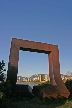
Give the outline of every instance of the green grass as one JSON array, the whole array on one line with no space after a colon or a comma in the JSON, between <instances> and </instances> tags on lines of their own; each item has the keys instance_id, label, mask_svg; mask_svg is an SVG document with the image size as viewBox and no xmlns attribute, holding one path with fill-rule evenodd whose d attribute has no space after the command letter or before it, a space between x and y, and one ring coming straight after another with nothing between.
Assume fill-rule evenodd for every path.
<instances>
[{"instance_id":1,"label":"green grass","mask_svg":"<svg viewBox=\"0 0 72 108\"><path fill-rule=\"evenodd\" d=\"M23 98L22 100L17 98L18 99L15 98L11 98L13 99L9 99L8 102L8 108L72 108L72 100L71 99L69 100L70 99L64 100L60 100L48 101L44 101L40 100L37 98Z\"/></svg>"}]
</instances>

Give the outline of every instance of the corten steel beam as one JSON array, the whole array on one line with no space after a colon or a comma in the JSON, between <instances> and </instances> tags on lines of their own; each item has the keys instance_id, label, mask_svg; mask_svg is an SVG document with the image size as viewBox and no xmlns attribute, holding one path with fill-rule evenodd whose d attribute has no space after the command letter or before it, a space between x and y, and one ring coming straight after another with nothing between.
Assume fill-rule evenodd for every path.
<instances>
[{"instance_id":1,"label":"corten steel beam","mask_svg":"<svg viewBox=\"0 0 72 108\"><path fill-rule=\"evenodd\" d=\"M60 73L60 68L59 57L59 53L58 46L56 45L49 44L45 43L37 42L25 40L14 38L12 38L10 52L9 58L8 69L7 76L7 80L11 80L10 81L12 85L12 90L14 93L17 79L18 68L19 54L19 50L21 50L35 52L49 54L48 56L49 62L49 71L50 81L52 86L56 86L59 94L62 96L66 97L67 99L70 94L68 90L64 84L61 78Z\"/></svg>"}]
</instances>

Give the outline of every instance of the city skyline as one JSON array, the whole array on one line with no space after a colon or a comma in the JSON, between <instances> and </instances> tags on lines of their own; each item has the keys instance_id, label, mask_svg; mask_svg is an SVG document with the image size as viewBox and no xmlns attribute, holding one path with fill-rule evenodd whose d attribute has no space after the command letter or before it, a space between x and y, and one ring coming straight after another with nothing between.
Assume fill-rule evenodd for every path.
<instances>
[{"instance_id":1,"label":"city skyline","mask_svg":"<svg viewBox=\"0 0 72 108\"><path fill-rule=\"evenodd\" d=\"M35 77L36 75L36 77L42 74L43 75L47 75L48 74L49 76L49 73L42 73L40 74L33 74L30 76L18 75L16 76L19 77L26 77L24 78L28 77L27 78ZM61 75L68 76L72 76L72 72L68 71L68 72L65 73L67 74L59 74ZM7 77L7 74L5 73L4 72L4 77L8 78Z\"/></svg>"},{"instance_id":2,"label":"city skyline","mask_svg":"<svg viewBox=\"0 0 72 108\"><path fill-rule=\"evenodd\" d=\"M68 71L72 71L72 47L71 49L72 43L72 11L71 13L72 7L72 1L65 0L64 2L63 0L59 1L55 0L57 1L52 0L48 1L42 1L44 0L38 1L29 0L27 1L0 1L0 44L1 48L0 53L0 61L3 59L6 65L5 64L6 71L8 68L8 64L10 51L11 43L12 38L16 38L38 42L44 42L50 44L54 44L58 45L59 49L60 68L60 73L61 73L65 74ZM48 55L46 54L32 52L26 51L20 51L18 67L19 71L18 70L18 75L20 75L31 76L32 74L39 73L49 73L48 59Z\"/></svg>"}]
</instances>

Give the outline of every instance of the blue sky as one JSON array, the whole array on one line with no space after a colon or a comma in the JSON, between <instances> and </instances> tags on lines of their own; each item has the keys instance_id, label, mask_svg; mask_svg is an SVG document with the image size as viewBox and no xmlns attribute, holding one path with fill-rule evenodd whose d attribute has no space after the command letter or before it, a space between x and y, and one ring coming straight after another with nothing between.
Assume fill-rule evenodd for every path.
<instances>
[{"instance_id":1,"label":"blue sky","mask_svg":"<svg viewBox=\"0 0 72 108\"><path fill-rule=\"evenodd\" d=\"M72 73L72 0L0 0L0 61L3 60L4 60L6 65L6 69L8 69L8 65L10 50L11 39L14 38L15 38L37 41L53 44L57 44L59 46L60 58L60 72L64 74L68 71L71 71ZM30 76L33 74L44 73L48 73L48 55L34 52L33 53L28 51L29 52L20 51L19 60L19 70L18 75L26 76Z\"/></svg>"}]
</instances>

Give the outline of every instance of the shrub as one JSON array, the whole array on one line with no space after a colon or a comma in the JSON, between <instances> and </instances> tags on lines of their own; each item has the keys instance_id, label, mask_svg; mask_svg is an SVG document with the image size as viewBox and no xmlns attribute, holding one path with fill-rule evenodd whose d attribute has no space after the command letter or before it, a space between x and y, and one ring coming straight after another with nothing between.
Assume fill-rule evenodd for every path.
<instances>
[{"instance_id":1,"label":"shrub","mask_svg":"<svg viewBox=\"0 0 72 108\"><path fill-rule=\"evenodd\" d=\"M49 81L45 82L38 85L40 86L50 85L50 82Z\"/></svg>"},{"instance_id":2,"label":"shrub","mask_svg":"<svg viewBox=\"0 0 72 108\"><path fill-rule=\"evenodd\" d=\"M0 92L0 108L6 108L7 106L7 100L5 94L2 92Z\"/></svg>"},{"instance_id":3,"label":"shrub","mask_svg":"<svg viewBox=\"0 0 72 108\"><path fill-rule=\"evenodd\" d=\"M1 100L4 94L3 92L0 92L0 98Z\"/></svg>"},{"instance_id":4,"label":"shrub","mask_svg":"<svg viewBox=\"0 0 72 108\"><path fill-rule=\"evenodd\" d=\"M11 90L11 86L10 81L5 81L7 82L1 82L0 85L0 92L2 92L7 96L5 97L9 97L11 95L12 91Z\"/></svg>"},{"instance_id":5,"label":"shrub","mask_svg":"<svg viewBox=\"0 0 72 108\"><path fill-rule=\"evenodd\" d=\"M65 83L66 86L69 91L71 96L72 96L72 80L67 80Z\"/></svg>"}]
</instances>

